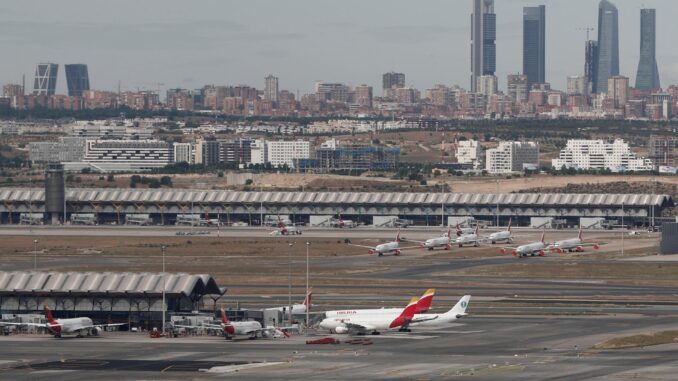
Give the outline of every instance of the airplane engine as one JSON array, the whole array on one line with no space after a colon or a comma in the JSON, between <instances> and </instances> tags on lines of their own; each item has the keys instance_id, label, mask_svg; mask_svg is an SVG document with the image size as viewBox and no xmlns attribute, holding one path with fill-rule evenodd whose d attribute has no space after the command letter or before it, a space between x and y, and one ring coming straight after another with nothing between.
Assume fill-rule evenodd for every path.
<instances>
[{"instance_id":1,"label":"airplane engine","mask_svg":"<svg viewBox=\"0 0 678 381\"><path fill-rule=\"evenodd\" d=\"M515 250L513 250L512 253L513 256L518 256L518 252Z\"/></svg>"},{"instance_id":2,"label":"airplane engine","mask_svg":"<svg viewBox=\"0 0 678 381\"><path fill-rule=\"evenodd\" d=\"M593 245L593 249L596 250L598 250L600 248L599 245L595 244L597 245Z\"/></svg>"},{"instance_id":3,"label":"airplane engine","mask_svg":"<svg viewBox=\"0 0 678 381\"><path fill-rule=\"evenodd\" d=\"M347 327L343 326L338 326L333 330L338 334L345 334L349 332L349 330Z\"/></svg>"},{"instance_id":4,"label":"airplane engine","mask_svg":"<svg viewBox=\"0 0 678 381\"><path fill-rule=\"evenodd\" d=\"M368 249L368 254L375 254L376 251L371 249L369 251Z\"/></svg>"},{"instance_id":5,"label":"airplane engine","mask_svg":"<svg viewBox=\"0 0 678 381\"><path fill-rule=\"evenodd\" d=\"M91 335L93 335L97 336L103 332L102 328L98 327L94 327L90 329L90 330Z\"/></svg>"},{"instance_id":6,"label":"airplane engine","mask_svg":"<svg viewBox=\"0 0 678 381\"><path fill-rule=\"evenodd\" d=\"M402 253L401 252L400 250L395 250L395 255L398 256Z\"/></svg>"},{"instance_id":7,"label":"airplane engine","mask_svg":"<svg viewBox=\"0 0 678 381\"><path fill-rule=\"evenodd\" d=\"M500 254L502 255L506 254L506 250L502 248L502 249L499 250Z\"/></svg>"},{"instance_id":8,"label":"airplane engine","mask_svg":"<svg viewBox=\"0 0 678 381\"><path fill-rule=\"evenodd\" d=\"M545 257L545 253L544 250L542 250L539 252L539 256L543 257L544 255Z\"/></svg>"},{"instance_id":9,"label":"airplane engine","mask_svg":"<svg viewBox=\"0 0 678 381\"><path fill-rule=\"evenodd\" d=\"M452 250L452 246L449 244L448 244L445 246L445 250Z\"/></svg>"},{"instance_id":10,"label":"airplane engine","mask_svg":"<svg viewBox=\"0 0 678 381\"><path fill-rule=\"evenodd\" d=\"M555 249L556 253L561 254L563 253L563 250L559 248L557 248Z\"/></svg>"},{"instance_id":11,"label":"airplane engine","mask_svg":"<svg viewBox=\"0 0 678 381\"><path fill-rule=\"evenodd\" d=\"M582 252L584 251L582 247L581 246L577 246L576 248L576 252Z\"/></svg>"}]
</instances>

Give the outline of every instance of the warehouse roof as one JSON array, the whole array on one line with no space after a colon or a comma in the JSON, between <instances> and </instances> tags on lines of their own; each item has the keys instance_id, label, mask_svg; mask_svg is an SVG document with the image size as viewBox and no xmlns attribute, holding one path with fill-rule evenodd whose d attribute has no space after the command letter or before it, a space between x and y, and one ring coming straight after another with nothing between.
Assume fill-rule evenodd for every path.
<instances>
[{"instance_id":1,"label":"warehouse roof","mask_svg":"<svg viewBox=\"0 0 678 381\"><path fill-rule=\"evenodd\" d=\"M125 189L113 188L109 189L83 188L81 189L67 189L66 196L68 202L85 203L110 202L119 203L186 203L223 204L312 204L316 205L339 204L351 204L372 205L376 204L401 205L438 205L442 204L505 205L539 205L598 206L604 205L617 206L650 206L665 207L675 205L670 195L630 194L596 194L510 193L487 194L469 193L414 193L392 192L250 192L219 190L162 189ZM0 191L0 202L44 202L44 188L5 188Z\"/></svg>"},{"instance_id":2,"label":"warehouse roof","mask_svg":"<svg viewBox=\"0 0 678 381\"><path fill-rule=\"evenodd\" d=\"M107 272L103 273L85 272L0 272L0 294L9 295L64 295L103 295L115 297L143 296L150 297L161 295L163 290L163 277L161 273L119 273ZM196 275L181 273L167 273L165 278L166 286L166 294L170 296L191 296L199 298L205 295L219 295L224 294L210 275Z\"/></svg>"}]
</instances>

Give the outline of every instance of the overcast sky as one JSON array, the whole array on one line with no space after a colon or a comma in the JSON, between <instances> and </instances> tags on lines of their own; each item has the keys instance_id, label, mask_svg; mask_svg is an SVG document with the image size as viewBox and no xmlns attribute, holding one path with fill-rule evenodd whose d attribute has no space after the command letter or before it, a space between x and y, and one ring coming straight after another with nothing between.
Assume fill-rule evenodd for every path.
<instances>
[{"instance_id":1,"label":"overcast sky","mask_svg":"<svg viewBox=\"0 0 678 381\"><path fill-rule=\"evenodd\" d=\"M311 92L315 80L346 82L355 85L366 83L375 86L375 94L381 94L381 74L392 70L406 73L408 85L424 90L438 83L469 87L469 53L471 0L193 0L18 0L0 2L0 81L18 83L24 73L30 88L36 62L53 62L61 64L57 91L65 92L64 63L88 63L92 89L116 89L119 80L123 89L169 87L198 88L209 83L230 85L245 84L263 88L264 77L270 73L280 77L280 88ZM585 32L579 28L597 27L597 0L496 0L498 31L498 74L501 88L505 88L506 74L522 71L522 6L545 4L547 15L547 80L560 89L565 87L566 76L583 74ZM634 82L639 50L639 10L642 6L657 8L657 51L662 86L678 82L678 53L671 45L673 36L678 35L678 0L612 0L619 7L621 72Z\"/></svg>"}]
</instances>

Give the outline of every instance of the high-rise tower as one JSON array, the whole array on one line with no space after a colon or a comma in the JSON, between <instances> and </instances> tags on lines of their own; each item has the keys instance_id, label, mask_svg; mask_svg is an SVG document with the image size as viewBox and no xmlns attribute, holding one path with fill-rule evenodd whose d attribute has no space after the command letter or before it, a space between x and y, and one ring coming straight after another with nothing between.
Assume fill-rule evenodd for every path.
<instances>
[{"instance_id":1,"label":"high-rise tower","mask_svg":"<svg viewBox=\"0 0 678 381\"><path fill-rule=\"evenodd\" d=\"M527 77L529 86L535 83L545 83L545 20L545 6L542 5L534 7L524 7L523 12L523 72Z\"/></svg>"},{"instance_id":2,"label":"high-rise tower","mask_svg":"<svg viewBox=\"0 0 678 381\"><path fill-rule=\"evenodd\" d=\"M494 12L494 0L473 0L473 12L471 16L471 91L476 93L478 77L485 75L495 75L496 69L496 15Z\"/></svg>"},{"instance_id":3,"label":"high-rise tower","mask_svg":"<svg viewBox=\"0 0 678 381\"><path fill-rule=\"evenodd\" d=\"M585 67L586 89L587 93L597 93L597 84L598 86L597 77L598 51L598 45L597 41L591 40L587 40L585 48Z\"/></svg>"},{"instance_id":4,"label":"high-rise tower","mask_svg":"<svg viewBox=\"0 0 678 381\"><path fill-rule=\"evenodd\" d=\"M608 88L608 78L619 75L619 43L618 12L617 7L607 0L601 0L599 4L598 38L596 82L595 87L597 93L606 93Z\"/></svg>"},{"instance_id":5,"label":"high-rise tower","mask_svg":"<svg viewBox=\"0 0 678 381\"><path fill-rule=\"evenodd\" d=\"M37 65L35 73L34 88L33 94L38 95L45 95L50 96L55 94L58 69L58 64L50 63L42 63Z\"/></svg>"},{"instance_id":6,"label":"high-rise tower","mask_svg":"<svg viewBox=\"0 0 678 381\"><path fill-rule=\"evenodd\" d=\"M90 86L87 65L83 64L67 64L63 67L65 67L66 76L68 91L68 96L82 96L83 91L86 91L90 89Z\"/></svg>"},{"instance_id":7,"label":"high-rise tower","mask_svg":"<svg viewBox=\"0 0 678 381\"><path fill-rule=\"evenodd\" d=\"M278 78L272 75L265 77L264 99L274 102L278 102L279 86L279 82Z\"/></svg>"},{"instance_id":8,"label":"high-rise tower","mask_svg":"<svg viewBox=\"0 0 678 381\"><path fill-rule=\"evenodd\" d=\"M655 9L641 9L640 50L640 57L637 72L635 88L645 90L661 88L657 63L656 58L656 13Z\"/></svg>"}]
</instances>

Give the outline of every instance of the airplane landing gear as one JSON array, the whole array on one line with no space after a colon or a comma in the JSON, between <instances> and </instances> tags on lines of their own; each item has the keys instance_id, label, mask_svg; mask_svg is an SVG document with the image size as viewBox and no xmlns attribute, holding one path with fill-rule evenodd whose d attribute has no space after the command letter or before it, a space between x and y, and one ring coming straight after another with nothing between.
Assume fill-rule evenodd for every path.
<instances>
[{"instance_id":1,"label":"airplane landing gear","mask_svg":"<svg viewBox=\"0 0 678 381\"><path fill-rule=\"evenodd\" d=\"M370 334L375 335L380 335L380 332L376 331L374 331Z\"/></svg>"}]
</instances>

